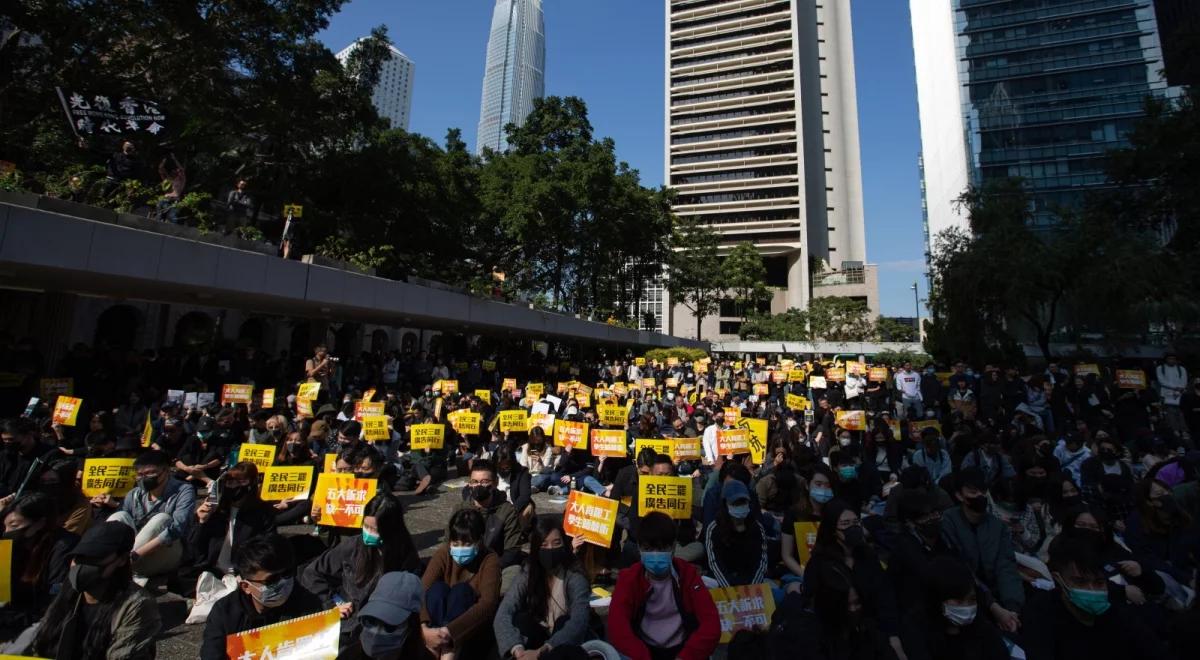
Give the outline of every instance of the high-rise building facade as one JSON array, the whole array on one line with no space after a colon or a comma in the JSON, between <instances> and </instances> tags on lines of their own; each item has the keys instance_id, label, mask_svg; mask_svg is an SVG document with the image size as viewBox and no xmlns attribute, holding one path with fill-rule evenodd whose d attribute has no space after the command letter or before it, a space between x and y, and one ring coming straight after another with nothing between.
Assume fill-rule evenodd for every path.
<instances>
[{"instance_id":1,"label":"high-rise building facade","mask_svg":"<svg viewBox=\"0 0 1200 660\"><path fill-rule=\"evenodd\" d=\"M1167 94L1168 85L1161 75L1163 64L1154 4L1151 0L910 0L922 144L920 164L926 225L927 255L939 231L966 223L955 201L969 185L1011 177L1022 177L1033 195L1035 224L1047 226L1054 222L1056 209L1076 206L1087 192L1105 186L1104 153L1127 145L1127 134L1143 114L1146 96Z\"/></svg>"},{"instance_id":2,"label":"high-rise building facade","mask_svg":"<svg viewBox=\"0 0 1200 660\"><path fill-rule=\"evenodd\" d=\"M821 296L822 277L852 270L861 284L866 257L850 0L666 0L665 181L677 192L674 213L698 218L719 233L722 256L743 240L753 243L765 259L769 285L777 290L770 306L772 312L805 307L813 296ZM724 304L718 316L704 321L701 332L705 339L734 336L740 324L739 309ZM682 306L675 306L671 328L678 334L694 334L696 325ZM877 309L873 293L861 296Z\"/></svg>"},{"instance_id":3,"label":"high-rise building facade","mask_svg":"<svg viewBox=\"0 0 1200 660\"><path fill-rule=\"evenodd\" d=\"M408 130L410 118L415 65L405 54L390 45L391 57L383 62L378 83L373 87L372 102L379 115L390 120L392 128ZM337 59L344 64L362 39L359 39L336 54Z\"/></svg>"},{"instance_id":4,"label":"high-rise building facade","mask_svg":"<svg viewBox=\"0 0 1200 660\"><path fill-rule=\"evenodd\" d=\"M542 5L542 0L496 0L488 45L479 122L477 133L476 150L481 153L485 146L501 152L507 148L504 127L510 123L520 125L532 109L534 100L544 96L545 51L545 35Z\"/></svg>"}]
</instances>

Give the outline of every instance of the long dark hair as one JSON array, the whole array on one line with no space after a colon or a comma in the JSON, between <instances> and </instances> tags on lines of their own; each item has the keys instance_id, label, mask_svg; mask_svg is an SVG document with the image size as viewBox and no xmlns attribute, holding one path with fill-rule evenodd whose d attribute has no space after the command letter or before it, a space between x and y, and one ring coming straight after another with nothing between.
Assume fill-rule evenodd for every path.
<instances>
[{"instance_id":1,"label":"long dark hair","mask_svg":"<svg viewBox=\"0 0 1200 660\"><path fill-rule=\"evenodd\" d=\"M366 546L359 538L355 561L355 582L360 588L379 578L384 573L399 570L405 570L417 555L416 549L404 519L402 503L390 493L379 493L366 504L364 511L364 516L376 517L376 523L382 543L376 546Z\"/></svg>"},{"instance_id":2,"label":"long dark hair","mask_svg":"<svg viewBox=\"0 0 1200 660\"><path fill-rule=\"evenodd\" d=\"M854 511L846 501L836 498L823 505L822 516L812 551L812 556L822 556L842 560L846 559L846 552L836 535L838 528L837 523L842 514L848 510Z\"/></svg>"},{"instance_id":3,"label":"long dark hair","mask_svg":"<svg viewBox=\"0 0 1200 660\"><path fill-rule=\"evenodd\" d=\"M256 506L261 502L259 478L259 472L256 464L248 461L242 461L227 470L225 478L235 477L246 477L249 481L247 496L240 506ZM231 498L221 497L218 505L221 510L230 510L234 503Z\"/></svg>"},{"instance_id":4,"label":"long dark hair","mask_svg":"<svg viewBox=\"0 0 1200 660\"><path fill-rule=\"evenodd\" d=\"M538 556L538 551L546 537L556 530L561 535L565 547L570 548L570 539L564 533L560 519L546 517L539 518L530 535L530 552L525 564L526 578L526 589L521 611L532 613L540 619L545 617L549 607L550 591L548 576L542 566ZM574 554L564 566L564 570L571 570L574 566Z\"/></svg>"},{"instance_id":5,"label":"long dark hair","mask_svg":"<svg viewBox=\"0 0 1200 660\"><path fill-rule=\"evenodd\" d=\"M95 658L104 658L112 641L112 626L100 623L112 621L118 609L123 606L133 586L132 565L127 561L109 577L109 585L120 585L115 589L110 589L106 595L99 596L94 619L98 623L88 627L83 639L81 659L88 660ZM61 584L60 591L48 608L34 641L33 649L37 656L52 658L58 655L58 646L63 634L64 624L77 612L81 594L73 588L69 580L64 580Z\"/></svg>"},{"instance_id":6,"label":"long dark hair","mask_svg":"<svg viewBox=\"0 0 1200 660\"><path fill-rule=\"evenodd\" d=\"M32 537L24 538L21 551L24 561L13 558L13 565L25 564L19 575L13 570L13 580L23 583L36 590L50 560L50 551L54 543L59 524L57 502L45 493L33 492L22 495L0 513L0 524L10 513L15 512L33 523L40 521L44 525Z\"/></svg>"}]
</instances>

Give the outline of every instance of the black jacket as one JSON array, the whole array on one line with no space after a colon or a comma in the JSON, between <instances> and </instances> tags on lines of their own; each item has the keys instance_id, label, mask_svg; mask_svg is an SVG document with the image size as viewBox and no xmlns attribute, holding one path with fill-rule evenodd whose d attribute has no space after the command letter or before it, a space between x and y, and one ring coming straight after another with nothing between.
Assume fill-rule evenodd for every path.
<instances>
[{"instance_id":1,"label":"black jacket","mask_svg":"<svg viewBox=\"0 0 1200 660\"><path fill-rule=\"evenodd\" d=\"M229 530L230 508L218 507L203 524L193 525L191 535L190 550L195 553L195 565L207 569L217 569L217 563L221 549ZM271 505L256 499L252 504L240 508L234 523L232 543L232 548L236 548L245 541L251 538L272 532L276 528L275 511Z\"/></svg>"},{"instance_id":2,"label":"black jacket","mask_svg":"<svg viewBox=\"0 0 1200 660\"><path fill-rule=\"evenodd\" d=\"M42 464L38 472L45 469L45 465L57 451L55 447L38 442L34 447L32 452L27 455L16 453L10 454L4 451L0 451L0 498L15 493L21 486L34 463L35 459L42 458ZM37 483L36 475L27 482L35 487Z\"/></svg>"},{"instance_id":3,"label":"black jacket","mask_svg":"<svg viewBox=\"0 0 1200 660\"><path fill-rule=\"evenodd\" d=\"M855 552L854 569L848 569L841 558L815 552L805 568L805 596L812 596L811 588L823 571L833 570L835 567L850 573L852 583L862 602L863 616L877 622L880 630L887 637L899 635L899 619L895 594L874 551L867 547Z\"/></svg>"},{"instance_id":4,"label":"black jacket","mask_svg":"<svg viewBox=\"0 0 1200 660\"><path fill-rule=\"evenodd\" d=\"M315 594L326 607L334 607L336 597L352 603L356 612L362 609L374 588L379 576L360 586L356 579L356 568L358 553L367 549L359 537L344 540L325 552L307 567L302 577L303 584ZM421 567L419 558L414 554L406 558L397 570L405 571L420 575Z\"/></svg>"},{"instance_id":5,"label":"black jacket","mask_svg":"<svg viewBox=\"0 0 1200 660\"><path fill-rule=\"evenodd\" d=\"M214 603L205 624L201 652L201 660L226 660L226 639L228 635L323 611L322 603L316 596L297 583L288 600L278 608L269 608L260 613L256 610L250 597L239 588Z\"/></svg>"},{"instance_id":6,"label":"black jacket","mask_svg":"<svg viewBox=\"0 0 1200 660\"><path fill-rule=\"evenodd\" d=\"M1132 658L1143 660L1157 660L1171 657L1164 643L1147 629L1142 622L1124 607L1115 603L1090 626L1082 623L1064 605L1060 588L1048 592L1039 592L1031 599L1021 615L1023 647L1029 660L1058 660L1066 658L1075 658L1091 660L1128 660Z\"/></svg>"}]
</instances>

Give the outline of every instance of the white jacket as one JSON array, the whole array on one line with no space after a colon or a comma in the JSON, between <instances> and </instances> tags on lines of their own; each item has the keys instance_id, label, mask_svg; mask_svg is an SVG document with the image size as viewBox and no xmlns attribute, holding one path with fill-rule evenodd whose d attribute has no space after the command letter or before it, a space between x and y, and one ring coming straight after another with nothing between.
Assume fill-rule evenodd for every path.
<instances>
[{"instance_id":1,"label":"white jacket","mask_svg":"<svg viewBox=\"0 0 1200 660\"><path fill-rule=\"evenodd\" d=\"M1178 364L1173 367L1165 364L1161 364L1156 367L1155 374L1155 379L1159 385L1160 395L1166 405L1178 406L1182 393L1186 388L1188 380L1188 372L1183 366Z\"/></svg>"}]
</instances>

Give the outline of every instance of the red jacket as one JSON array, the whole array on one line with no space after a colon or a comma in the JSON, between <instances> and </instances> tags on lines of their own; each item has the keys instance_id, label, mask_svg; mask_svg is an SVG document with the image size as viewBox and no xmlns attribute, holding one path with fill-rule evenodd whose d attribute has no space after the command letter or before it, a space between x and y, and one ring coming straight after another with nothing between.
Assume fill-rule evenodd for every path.
<instances>
[{"instance_id":1,"label":"red jacket","mask_svg":"<svg viewBox=\"0 0 1200 660\"><path fill-rule=\"evenodd\" d=\"M633 620L643 608L649 596L650 584L642 565L638 562L620 572L612 598L608 619L608 641L623 655L635 660L649 660L651 656L648 648L638 633L640 622ZM683 660L707 660L714 653L721 636L720 620L713 599L702 582L698 570L688 562L674 557L673 564L678 577L679 595L683 614L694 617L698 627L685 638L684 646L677 656Z\"/></svg>"}]
</instances>

